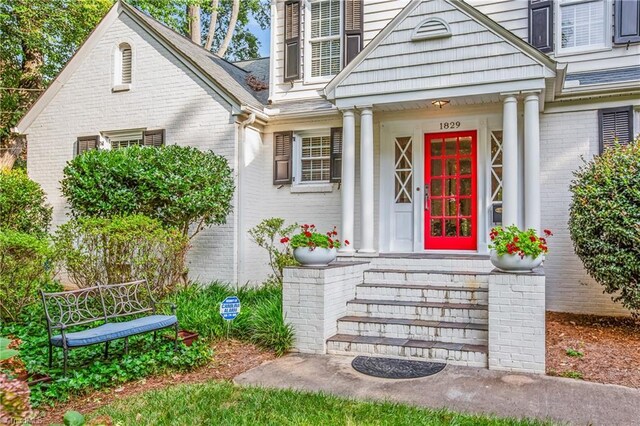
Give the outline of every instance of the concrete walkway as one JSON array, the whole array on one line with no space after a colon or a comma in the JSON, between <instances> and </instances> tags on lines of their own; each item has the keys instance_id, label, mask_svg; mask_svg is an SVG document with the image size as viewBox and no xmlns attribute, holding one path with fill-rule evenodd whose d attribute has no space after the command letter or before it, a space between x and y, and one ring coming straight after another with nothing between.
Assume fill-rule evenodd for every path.
<instances>
[{"instance_id":1,"label":"concrete walkway","mask_svg":"<svg viewBox=\"0 0 640 426\"><path fill-rule=\"evenodd\" d=\"M332 394L360 399L388 400L434 408L445 407L455 411L473 413L492 413L500 416L537 418L578 425L640 425L640 390L613 385L603 385L576 380L533 375L513 374L466 367L447 366L443 371L433 376L418 379L402 380L379 379L361 374L351 368L351 357L337 356L319 356L294 354L278 359L237 376L234 381L240 385L249 385L273 388L289 388L308 391L321 391Z\"/></svg>"}]
</instances>

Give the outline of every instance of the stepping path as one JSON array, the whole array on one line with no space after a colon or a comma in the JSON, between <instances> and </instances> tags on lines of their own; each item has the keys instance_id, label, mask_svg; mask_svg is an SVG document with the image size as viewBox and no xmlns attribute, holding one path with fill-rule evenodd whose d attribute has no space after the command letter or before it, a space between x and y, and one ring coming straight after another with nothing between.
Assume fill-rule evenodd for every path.
<instances>
[{"instance_id":1,"label":"stepping path","mask_svg":"<svg viewBox=\"0 0 640 426\"><path fill-rule=\"evenodd\" d=\"M387 400L433 408L446 408L460 412L493 414L503 417L524 417L546 419L570 424L581 425L631 426L640 424L640 390L614 385L607 385L568 379L536 375L515 374L484 369L449 365L440 373L425 378L402 380L382 379L364 375L353 370L350 364L353 358L345 356L292 354L262 365L237 376L234 380L236 384L276 388L287 388L315 392L321 391L336 395L360 399Z\"/></svg>"}]
</instances>

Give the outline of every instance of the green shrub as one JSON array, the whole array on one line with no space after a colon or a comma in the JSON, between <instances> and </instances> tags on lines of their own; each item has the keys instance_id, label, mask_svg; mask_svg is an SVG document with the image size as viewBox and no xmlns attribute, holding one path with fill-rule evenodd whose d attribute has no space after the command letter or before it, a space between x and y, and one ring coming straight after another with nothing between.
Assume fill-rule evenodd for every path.
<instances>
[{"instance_id":1,"label":"green shrub","mask_svg":"<svg viewBox=\"0 0 640 426\"><path fill-rule=\"evenodd\" d=\"M31 234L46 234L51 221L52 209L46 204L44 192L38 184L30 179L24 170L13 169L15 170L0 170L0 228L8 229Z\"/></svg>"},{"instance_id":2,"label":"green shrub","mask_svg":"<svg viewBox=\"0 0 640 426\"><path fill-rule=\"evenodd\" d=\"M589 275L604 287L605 292L611 294L614 301L620 301L622 305L637 315L640 311L640 137L634 143L624 146L615 146L606 150L603 154L586 163L574 173L575 178L570 187L573 197L570 207L569 228L575 251L582 261Z\"/></svg>"},{"instance_id":3,"label":"green shrub","mask_svg":"<svg viewBox=\"0 0 640 426\"><path fill-rule=\"evenodd\" d=\"M51 261L53 252L48 241L36 236L10 230L0 230L0 320L16 321L25 307L37 300L39 290L52 280L53 268Z\"/></svg>"},{"instance_id":4,"label":"green shrub","mask_svg":"<svg viewBox=\"0 0 640 426\"><path fill-rule=\"evenodd\" d=\"M274 350L277 354L282 354L292 347L293 339L293 333L291 327L285 323L282 313L282 289L277 286L270 285L257 288L245 288L234 289L219 283L212 283L211 285L200 287L193 285L182 288L171 299L178 307L177 314L182 328L192 331L198 332L200 336L206 339L219 339L229 337L251 342L268 349ZM227 296L237 295L241 303L241 311L237 318L229 322L223 320L219 313L220 304Z\"/></svg>"},{"instance_id":5,"label":"green shrub","mask_svg":"<svg viewBox=\"0 0 640 426\"><path fill-rule=\"evenodd\" d=\"M31 409L29 402L29 388L26 383L9 377L5 374L0 372L0 424L5 425L22 424L30 417Z\"/></svg>"},{"instance_id":6,"label":"green shrub","mask_svg":"<svg viewBox=\"0 0 640 426\"><path fill-rule=\"evenodd\" d=\"M185 265L185 256L188 246L188 239L174 228L165 229L159 221L140 215L123 217L101 218L83 217L71 220L59 228L55 236L56 255L73 282L80 287L92 286L96 284L120 283L140 279L146 279L156 294L162 295L171 290L183 277L186 272Z\"/></svg>"},{"instance_id":7,"label":"green shrub","mask_svg":"<svg viewBox=\"0 0 640 426\"><path fill-rule=\"evenodd\" d=\"M141 214L157 219L166 226L177 227L185 236L191 232L191 238L206 226L224 223L230 211L234 188L233 174L225 158L210 152L203 152L195 148L172 145L160 148L134 146L116 150L93 150L76 157L65 167L62 190L70 205L74 216L88 216L105 217Z\"/></svg>"},{"instance_id":8,"label":"green shrub","mask_svg":"<svg viewBox=\"0 0 640 426\"><path fill-rule=\"evenodd\" d=\"M291 225L285 226L285 220L281 218L270 218L264 220L248 231L249 235L257 245L267 250L269 258L269 265L274 273L272 277L278 284L282 284L283 271L284 267L296 265L297 263L294 258L291 249L288 244L290 234L299 226L295 223Z\"/></svg>"}]
</instances>

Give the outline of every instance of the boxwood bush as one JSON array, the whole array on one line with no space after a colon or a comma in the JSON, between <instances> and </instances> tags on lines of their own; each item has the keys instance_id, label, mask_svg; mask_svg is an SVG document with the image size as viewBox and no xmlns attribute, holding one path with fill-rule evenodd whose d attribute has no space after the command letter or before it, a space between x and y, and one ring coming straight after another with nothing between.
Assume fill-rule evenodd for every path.
<instances>
[{"instance_id":1,"label":"boxwood bush","mask_svg":"<svg viewBox=\"0 0 640 426\"><path fill-rule=\"evenodd\" d=\"M582 261L589 275L604 287L605 292L612 295L613 300L621 303L635 315L640 314L640 136L632 143L625 146L614 146L585 164L574 173L575 178L570 187L573 196L570 208L569 228L575 251Z\"/></svg>"},{"instance_id":2,"label":"boxwood bush","mask_svg":"<svg viewBox=\"0 0 640 426\"><path fill-rule=\"evenodd\" d=\"M185 235L194 236L206 226L224 223L230 211L234 188L233 173L225 158L210 152L204 152L194 148L173 145L159 148L134 146L115 150L92 150L74 158L65 168L62 183L62 192L70 204L73 216L107 217L137 214L142 214L158 220L166 226L176 227Z\"/></svg>"},{"instance_id":3,"label":"boxwood bush","mask_svg":"<svg viewBox=\"0 0 640 426\"><path fill-rule=\"evenodd\" d=\"M59 227L55 235L56 257L74 284L80 287L92 286L97 283L106 284L120 283L145 278L157 295L162 295L170 291L176 283L180 282L186 273L185 256L188 246L188 239L177 229L163 227L159 221L142 215L133 215L113 218L85 217L73 219Z\"/></svg>"},{"instance_id":4,"label":"boxwood bush","mask_svg":"<svg viewBox=\"0 0 640 426\"><path fill-rule=\"evenodd\" d=\"M44 191L39 185L28 177L25 171L16 169L10 170L0 170L0 228L13 230L31 234L46 234L51 221L52 209L46 204Z\"/></svg>"}]
</instances>

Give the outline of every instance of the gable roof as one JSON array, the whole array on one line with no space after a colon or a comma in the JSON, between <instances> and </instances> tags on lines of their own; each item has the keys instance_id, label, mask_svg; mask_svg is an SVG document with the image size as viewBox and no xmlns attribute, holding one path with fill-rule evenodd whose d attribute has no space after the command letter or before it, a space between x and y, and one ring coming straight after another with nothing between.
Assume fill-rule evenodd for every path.
<instances>
[{"instance_id":1,"label":"gable roof","mask_svg":"<svg viewBox=\"0 0 640 426\"><path fill-rule=\"evenodd\" d=\"M24 133L40 113L70 78L79 65L83 56L92 50L108 29L113 22L117 20L121 13L125 13L180 58L188 66L198 74L206 78L215 89L234 106L239 108L245 106L261 111L266 103L268 96L268 90L254 90L248 83L248 78L253 74L253 70L235 65L207 50L122 1L118 0L102 19L46 89L32 105L16 126L14 130L19 133ZM255 77L262 81L263 74ZM265 81L268 81L268 73Z\"/></svg>"},{"instance_id":2,"label":"gable roof","mask_svg":"<svg viewBox=\"0 0 640 426\"><path fill-rule=\"evenodd\" d=\"M462 1L448 0L438 0L439 3L447 3L450 10L455 10L484 29L496 39L502 42L521 57L521 61L537 65L545 70L545 75L549 77L555 75L557 63L545 54L539 51L473 7ZM337 88L341 87L354 73L363 72L363 63L375 56L377 50L394 36L399 39L407 38L406 43L410 43L411 37L395 35L395 31L407 33L408 28L401 27L411 18L416 19L412 14L422 13L416 10L422 5L427 3L436 4L434 0L429 1L421 0L413 0L407 4L349 64L327 84L324 90L324 95L329 99L337 99ZM350 80L362 81L363 76L359 75ZM382 62L392 66L396 66L392 61ZM374 68L379 71L375 66L364 66L364 69ZM397 67L400 71L403 66L398 64ZM402 43L394 39L392 43ZM440 42L441 39L433 42ZM412 25L411 30L415 29Z\"/></svg>"}]
</instances>

